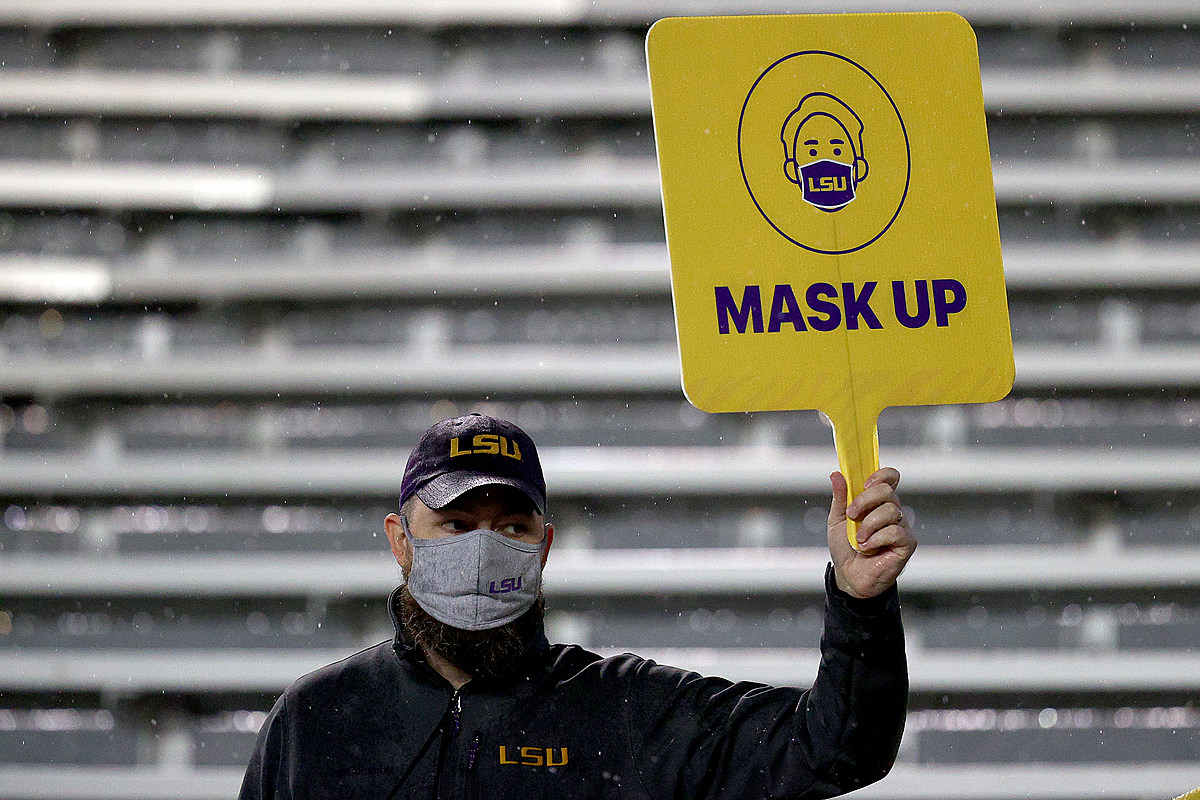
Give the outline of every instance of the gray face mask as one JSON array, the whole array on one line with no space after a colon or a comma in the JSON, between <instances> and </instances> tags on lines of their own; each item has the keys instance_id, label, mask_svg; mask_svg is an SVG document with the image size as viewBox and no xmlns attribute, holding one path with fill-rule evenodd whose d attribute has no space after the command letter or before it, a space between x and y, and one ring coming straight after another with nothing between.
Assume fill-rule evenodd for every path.
<instances>
[{"instance_id":1,"label":"gray face mask","mask_svg":"<svg viewBox=\"0 0 1200 800\"><path fill-rule=\"evenodd\" d=\"M491 530L481 529L436 539L417 539L412 536L406 519L401 516L403 530L412 550L412 566L406 581L408 590L423 609L437 620L453 627L472 631L496 628L518 618L535 603L540 591L542 555L545 543L523 543Z\"/></svg>"}]
</instances>

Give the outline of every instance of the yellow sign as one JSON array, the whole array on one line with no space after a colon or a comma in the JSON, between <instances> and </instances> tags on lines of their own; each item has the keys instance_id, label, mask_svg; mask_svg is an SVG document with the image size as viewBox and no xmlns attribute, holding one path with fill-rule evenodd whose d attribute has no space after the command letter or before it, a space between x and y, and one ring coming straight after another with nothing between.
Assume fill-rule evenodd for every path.
<instances>
[{"instance_id":1,"label":"yellow sign","mask_svg":"<svg viewBox=\"0 0 1200 800\"><path fill-rule=\"evenodd\" d=\"M878 465L877 417L886 406L992 401L1007 395L1015 375L975 36L965 19L950 13L667 18L653 25L646 40L685 394L694 405L708 412L819 409L831 419L842 470L854 492Z\"/></svg>"}]
</instances>

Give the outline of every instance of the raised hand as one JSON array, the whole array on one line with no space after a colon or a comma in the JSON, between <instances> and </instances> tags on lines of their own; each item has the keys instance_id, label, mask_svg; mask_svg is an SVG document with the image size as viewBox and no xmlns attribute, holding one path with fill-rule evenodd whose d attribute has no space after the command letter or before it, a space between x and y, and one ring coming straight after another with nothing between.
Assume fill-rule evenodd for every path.
<instances>
[{"instance_id":1,"label":"raised hand","mask_svg":"<svg viewBox=\"0 0 1200 800\"><path fill-rule=\"evenodd\" d=\"M847 483L840 471L831 474L833 496L828 521L828 542L838 588L854 597L863 598L873 597L885 591L894 584L918 545L909 521L904 516L897 491L900 475L894 468L885 467L873 473L865 482L862 492L847 506ZM859 551L851 547L847 539L846 524L847 516L859 523L857 536Z\"/></svg>"}]
</instances>

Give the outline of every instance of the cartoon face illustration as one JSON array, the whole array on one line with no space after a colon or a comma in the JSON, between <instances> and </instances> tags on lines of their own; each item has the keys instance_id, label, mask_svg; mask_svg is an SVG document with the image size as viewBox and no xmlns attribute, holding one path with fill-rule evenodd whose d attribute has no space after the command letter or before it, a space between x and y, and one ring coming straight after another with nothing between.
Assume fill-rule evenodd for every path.
<instances>
[{"instance_id":1,"label":"cartoon face illustration","mask_svg":"<svg viewBox=\"0 0 1200 800\"><path fill-rule=\"evenodd\" d=\"M785 120L781 132L785 153L784 172L788 180L801 187L803 200L821 210L831 212L841 209L855 199L857 187L867 176L868 164L863 155L862 137L863 125L857 115L841 100L826 93L807 94Z\"/></svg>"}]
</instances>

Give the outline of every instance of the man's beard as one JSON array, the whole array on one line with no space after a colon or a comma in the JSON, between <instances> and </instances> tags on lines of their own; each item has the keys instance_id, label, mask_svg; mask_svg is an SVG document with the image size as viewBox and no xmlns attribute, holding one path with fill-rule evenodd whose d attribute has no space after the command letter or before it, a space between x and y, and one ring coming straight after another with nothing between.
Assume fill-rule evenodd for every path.
<instances>
[{"instance_id":1,"label":"man's beard","mask_svg":"<svg viewBox=\"0 0 1200 800\"><path fill-rule=\"evenodd\" d=\"M518 618L497 628L474 631L457 628L441 622L425 611L411 594L406 585L401 585L399 593L398 614L403 627L426 652L435 654L456 667L476 677L496 679L510 676L517 662L541 629L544 615L544 599L540 594L532 607Z\"/></svg>"}]
</instances>

